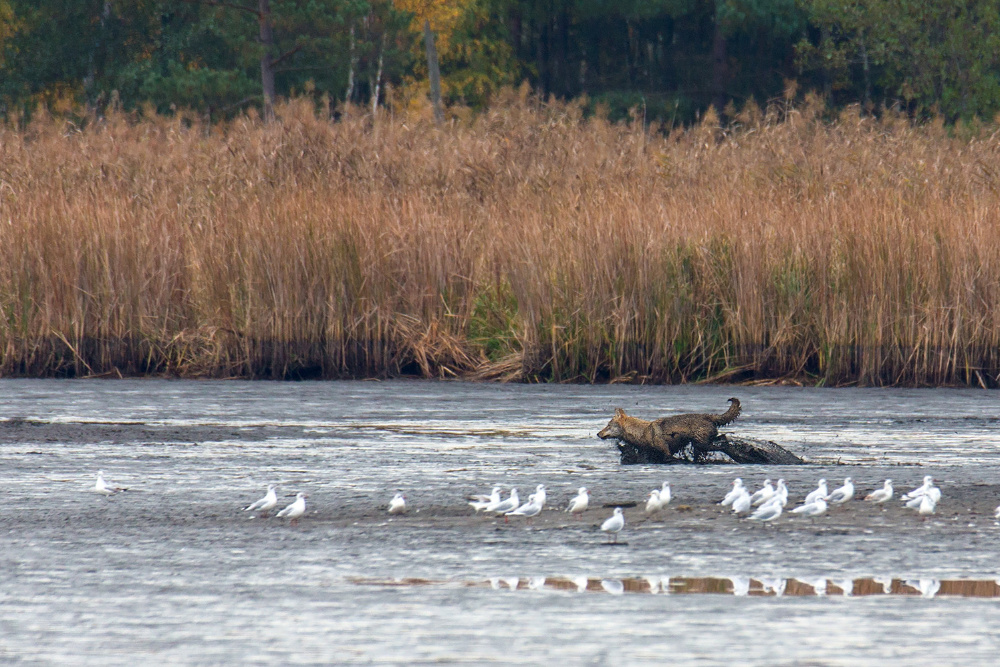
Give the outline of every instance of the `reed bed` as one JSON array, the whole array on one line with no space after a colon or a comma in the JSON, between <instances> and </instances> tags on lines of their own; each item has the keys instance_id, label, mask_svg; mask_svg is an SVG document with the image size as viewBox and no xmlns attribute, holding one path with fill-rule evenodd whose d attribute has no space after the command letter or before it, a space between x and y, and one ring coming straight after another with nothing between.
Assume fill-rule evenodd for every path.
<instances>
[{"instance_id":1,"label":"reed bed","mask_svg":"<svg viewBox=\"0 0 1000 667\"><path fill-rule=\"evenodd\" d=\"M581 116L580 108L511 92L486 113L439 129L425 119L347 114L334 123L303 99L279 108L280 121L267 125L249 115L215 127L180 117L110 115L81 129L65 121L41 116L25 127L0 127L0 374L39 376L143 374L260 378L421 376L533 381L762 382L781 380L821 384L998 386L1000 376L1000 138L986 130L964 133L887 115L879 120L847 111L837 121L822 120L818 104L745 111L731 127L721 128L710 113L699 126L669 132Z\"/></svg>"}]
</instances>

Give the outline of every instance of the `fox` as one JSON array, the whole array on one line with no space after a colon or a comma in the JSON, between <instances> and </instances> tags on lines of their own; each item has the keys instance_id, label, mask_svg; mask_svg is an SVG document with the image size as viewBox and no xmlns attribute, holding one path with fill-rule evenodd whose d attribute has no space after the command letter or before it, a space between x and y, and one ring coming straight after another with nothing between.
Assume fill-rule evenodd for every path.
<instances>
[{"instance_id":1,"label":"fox","mask_svg":"<svg viewBox=\"0 0 1000 667\"><path fill-rule=\"evenodd\" d=\"M623 409L616 407L614 415L608 423L597 435L602 439L617 439L624 458L625 450L621 443L629 445L644 459L652 463L663 463L673 458L691 443L696 459L717 448L713 443L719 436L718 427L730 424L738 418L741 412L741 402L735 397L729 399L730 406L724 414L682 414L649 421L627 415Z\"/></svg>"}]
</instances>

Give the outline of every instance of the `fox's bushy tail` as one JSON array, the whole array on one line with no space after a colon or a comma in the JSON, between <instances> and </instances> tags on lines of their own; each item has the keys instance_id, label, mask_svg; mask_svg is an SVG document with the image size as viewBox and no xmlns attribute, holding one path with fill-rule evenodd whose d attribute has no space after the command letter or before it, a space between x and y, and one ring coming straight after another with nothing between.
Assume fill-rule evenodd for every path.
<instances>
[{"instance_id":1,"label":"fox's bushy tail","mask_svg":"<svg viewBox=\"0 0 1000 667\"><path fill-rule=\"evenodd\" d=\"M726 412L720 415L710 415L711 421L717 426L722 426L731 423L737 419L741 413L741 405L739 399L735 398L729 398L730 406Z\"/></svg>"}]
</instances>

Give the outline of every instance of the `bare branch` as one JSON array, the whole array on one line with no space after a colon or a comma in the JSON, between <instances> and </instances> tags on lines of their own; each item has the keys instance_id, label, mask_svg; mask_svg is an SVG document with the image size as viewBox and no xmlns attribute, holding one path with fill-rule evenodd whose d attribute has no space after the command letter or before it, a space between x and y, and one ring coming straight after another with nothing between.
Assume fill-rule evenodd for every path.
<instances>
[{"instance_id":1,"label":"bare branch","mask_svg":"<svg viewBox=\"0 0 1000 667\"><path fill-rule=\"evenodd\" d=\"M302 49L304 45L300 44L280 56L276 58L271 61L271 65L273 66L290 57Z\"/></svg>"}]
</instances>

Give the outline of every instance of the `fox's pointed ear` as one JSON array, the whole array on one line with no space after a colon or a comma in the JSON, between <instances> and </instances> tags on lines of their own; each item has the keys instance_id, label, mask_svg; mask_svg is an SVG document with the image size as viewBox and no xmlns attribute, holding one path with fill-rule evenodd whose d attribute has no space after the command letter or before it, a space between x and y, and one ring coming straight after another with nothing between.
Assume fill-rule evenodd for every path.
<instances>
[{"instance_id":1,"label":"fox's pointed ear","mask_svg":"<svg viewBox=\"0 0 1000 667\"><path fill-rule=\"evenodd\" d=\"M615 419L621 419L626 416L626 414L623 409L619 408L616 408L614 413Z\"/></svg>"}]
</instances>

